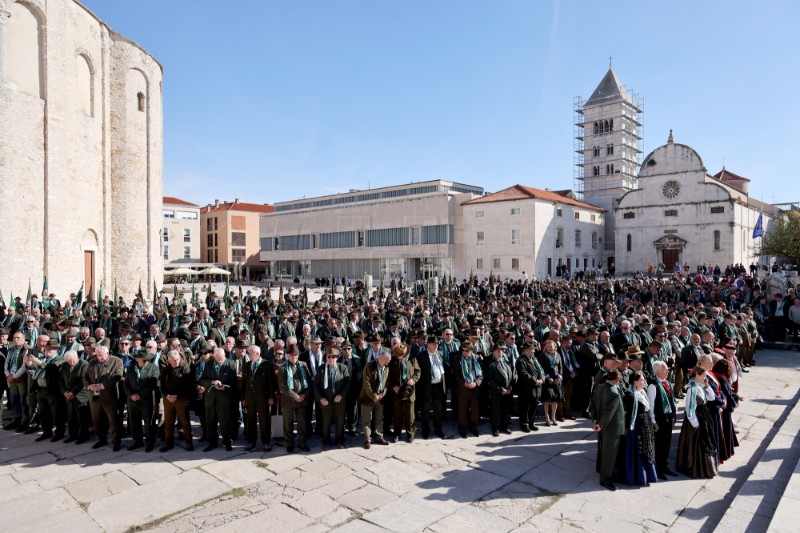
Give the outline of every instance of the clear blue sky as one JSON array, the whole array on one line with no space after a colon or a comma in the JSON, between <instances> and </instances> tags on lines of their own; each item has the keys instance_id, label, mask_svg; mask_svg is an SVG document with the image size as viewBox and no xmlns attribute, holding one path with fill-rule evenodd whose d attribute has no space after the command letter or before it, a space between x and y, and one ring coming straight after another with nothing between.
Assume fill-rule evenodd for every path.
<instances>
[{"instance_id":1,"label":"clear blue sky","mask_svg":"<svg viewBox=\"0 0 800 533\"><path fill-rule=\"evenodd\" d=\"M793 1L682 1L656 2L500 0L320 1L83 0L105 23L151 52L164 66L164 192L203 205L217 198L263 203L438 178L480 185L490 192L518 183L539 187L569 188L573 178L573 97L588 98L608 68L610 55L619 79L644 99L644 154L666 142L670 127L677 141L697 149L711 174L725 168L751 179L751 195L769 202L800 200L794 161L800 147L797 25L800 20L800 3Z\"/></svg>"}]
</instances>

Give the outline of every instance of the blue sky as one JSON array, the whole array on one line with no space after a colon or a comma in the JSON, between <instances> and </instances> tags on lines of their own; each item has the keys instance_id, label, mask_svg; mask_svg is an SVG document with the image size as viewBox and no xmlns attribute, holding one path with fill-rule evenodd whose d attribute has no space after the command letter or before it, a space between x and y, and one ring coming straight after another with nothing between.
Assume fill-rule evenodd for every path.
<instances>
[{"instance_id":1,"label":"blue sky","mask_svg":"<svg viewBox=\"0 0 800 533\"><path fill-rule=\"evenodd\" d=\"M82 0L85 5L118 32L139 43L164 65L164 193L203 205L217 199L269 203L338 192L440 178L478 185L492 192L517 183L544 188L569 188L573 181L573 97L588 98L608 68L610 55L619 80L644 99L644 154L665 142L672 127L676 141L696 148L711 174L725 168L751 179L751 195L769 202L800 200L794 176L800 137L796 23L800 20L800 3L788 0L757 3L750 1L595 2L527 0L333 1Z\"/></svg>"}]
</instances>

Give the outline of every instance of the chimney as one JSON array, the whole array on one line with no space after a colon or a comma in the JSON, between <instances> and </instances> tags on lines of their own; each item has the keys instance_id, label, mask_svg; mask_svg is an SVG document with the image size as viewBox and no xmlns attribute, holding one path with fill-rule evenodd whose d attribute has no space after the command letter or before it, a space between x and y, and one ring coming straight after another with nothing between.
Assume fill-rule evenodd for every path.
<instances>
[{"instance_id":1,"label":"chimney","mask_svg":"<svg viewBox=\"0 0 800 533\"><path fill-rule=\"evenodd\" d=\"M215 208L219 207L220 203L219 199L215 199L214 206Z\"/></svg>"},{"instance_id":2,"label":"chimney","mask_svg":"<svg viewBox=\"0 0 800 533\"><path fill-rule=\"evenodd\" d=\"M236 197L233 203L236 204L240 203L239 202L239 199L237 198Z\"/></svg>"}]
</instances>

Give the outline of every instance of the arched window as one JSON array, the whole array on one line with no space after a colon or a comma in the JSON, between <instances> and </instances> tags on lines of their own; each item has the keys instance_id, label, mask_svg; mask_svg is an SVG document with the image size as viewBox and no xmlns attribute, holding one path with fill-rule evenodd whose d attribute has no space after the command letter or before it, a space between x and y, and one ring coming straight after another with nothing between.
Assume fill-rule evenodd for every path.
<instances>
[{"instance_id":1,"label":"arched window","mask_svg":"<svg viewBox=\"0 0 800 533\"><path fill-rule=\"evenodd\" d=\"M85 55L79 54L76 59L76 94L75 105L77 110L82 111L88 116L93 116L93 73L89 61Z\"/></svg>"},{"instance_id":2,"label":"arched window","mask_svg":"<svg viewBox=\"0 0 800 533\"><path fill-rule=\"evenodd\" d=\"M20 2L12 2L8 9L11 15L7 22L7 50L5 51L7 59L7 72L8 80L16 85L18 91L38 98L43 98L41 87L42 44L40 30L43 24L37 11Z\"/></svg>"},{"instance_id":3,"label":"arched window","mask_svg":"<svg viewBox=\"0 0 800 533\"><path fill-rule=\"evenodd\" d=\"M611 119L609 123L609 131L613 132L613 119Z\"/></svg>"},{"instance_id":4,"label":"arched window","mask_svg":"<svg viewBox=\"0 0 800 533\"><path fill-rule=\"evenodd\" d=\"M631 234L627 234L626 241L626 250L627 252L631 252L632 250L632 238Z\"/></svg>"},{"instance_id":5,"label":"arched window","mask_svg":"<svg viewBox=\"0 0 800 533\"><path fill-rule=\"evenodd\" d=\"M137 95L137 99L138 111L143 112L145 111L145 96L143 92L138 92Z\"/></svg>"},{"instance_id":6,"label":"arched window","mask_svg":"<svg viewBox=\"0 0 800 533\"><path fill-rule=\"evenodd\" d=\"M604 121L604 132L607 133L610 131L609 127L609 123L606 119L606 121Z\"/></svg>"},{"instance_id":7,"label":"arched window","mask_svg":"<svg viewBox=\"0 0 800 533\"><path fill-rule=\"evenodd\" d=\"M718 252L721 248L721 233L718 229L713 232L714 246L714 250Z\"/></svg>"},{"instance_id":8,"label":"arched window","mask_svg":"<svg viewBox=\"0 0 800 533\"><path fill-rule=\"evenodd\" d=\"M606 164L606 168L605 170L607 175L611 173L611 168L609 164Z\"/></svg>"},{"instance_id":9,"label":"arched window","mask_svg":"<svg viewBox=\"0 0 800 533\"><path fill-rule=\"evenodd\" d=\"M594 134L598 134L599 133L599 129L598 122L594 122L593 129Z\"/></svg>"}]
</instances>

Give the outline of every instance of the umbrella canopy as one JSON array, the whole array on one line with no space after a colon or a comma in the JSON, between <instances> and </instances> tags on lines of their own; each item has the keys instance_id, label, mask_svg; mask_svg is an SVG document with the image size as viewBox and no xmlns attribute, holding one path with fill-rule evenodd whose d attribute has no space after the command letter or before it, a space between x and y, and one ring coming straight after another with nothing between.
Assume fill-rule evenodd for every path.
<instances>
[{"instance_id":1,"label":"umbrella canopy","mask_svg":"<svg viewBox=\"0 0 800 533\"><path fill-rule=\"evenodd\" d=\"M196 273L198 274L215 275L225 275L227 276L231 274L230 272L224 269L217 267L209 267L211 268L204 269Z\"/></svg>"},{"instance_id":2,"label":"umbrella canopy","mask_svg":"<svg viewBox=\"0 0 800 533\"><path fill-rule=\"evenodd\" d=\"M180 267L169 271L165 271L165 275L196 275L202 273L186 267Z\"/></svg>"}]
</instances>

